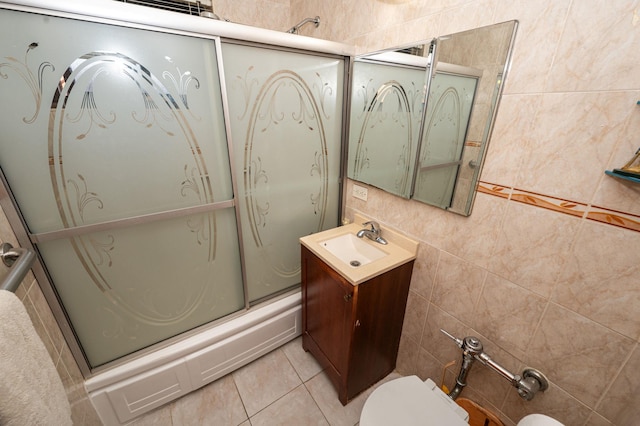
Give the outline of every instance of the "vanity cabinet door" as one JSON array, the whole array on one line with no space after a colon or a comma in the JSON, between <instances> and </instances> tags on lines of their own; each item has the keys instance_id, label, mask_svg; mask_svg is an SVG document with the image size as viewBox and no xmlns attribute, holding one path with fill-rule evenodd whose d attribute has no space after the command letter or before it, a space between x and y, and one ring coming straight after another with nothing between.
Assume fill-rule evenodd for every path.
<instances>
[{"instance_id":1,"label":"vanity cabinet door","mask_svg":"<svg viewBox=\"0 0 640 426\"><path fill-rule=\"evenodd\" d=\"M311 339L311 344L304 349L310 350L322 365L327 362L331 364L322 366L326 368L332 368L339 377L343 377L346 373L352 329L352 319L354 300L354 287L327 265L303 247L302 251L303 311L303 345L305 339ZM320 356L316 355L319 349Z\"/></svg>"},{"instance_id":2,"label":"vanity cabinet door","mask_svg":"<svg viewBox=\"0 0 640 426\"><path fill-rule=\"evenodd\" d=\"M412 261L360 284L356 287L357 295L357 305L354 314L354 331L351 343L347 394L352 398L392 372L395 368L412 271L414 262Z\"/></svg>"}]
</instances>

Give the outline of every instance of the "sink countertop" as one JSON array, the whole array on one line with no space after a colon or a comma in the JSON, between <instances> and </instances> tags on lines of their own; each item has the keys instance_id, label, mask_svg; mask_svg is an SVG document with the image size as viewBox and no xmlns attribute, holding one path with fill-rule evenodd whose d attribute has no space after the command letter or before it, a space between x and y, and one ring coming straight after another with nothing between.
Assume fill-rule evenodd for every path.
<instances>
[{"instance_id":1,"label":"sink countertop","mask_svg":"<svg viewBox=\"0 0 640 426\"><path fill-rule=\"evenodd\" d=\"M387 256L362 266L354 267L336 257L322 246L321 242L349 233L354 234L365 227L361 224L368 220L356 214L355 222L306 236L300 238L300 243L323 260L337 272L353 285L357 285L416 258L418 246L417 242L388 228L382 226L382 237L389 242L386 246L363 237L364 241L387 254Z\"/></svg>"}]
</instances>

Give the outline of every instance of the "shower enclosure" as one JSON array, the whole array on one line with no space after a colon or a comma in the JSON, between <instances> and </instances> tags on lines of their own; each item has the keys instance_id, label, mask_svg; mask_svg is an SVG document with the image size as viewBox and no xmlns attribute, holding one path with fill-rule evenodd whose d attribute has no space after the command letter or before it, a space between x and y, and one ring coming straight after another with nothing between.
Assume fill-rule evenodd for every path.
<instances>
[{"instance_id":1,"label":"shower enclosure","mask_svg":"<svg viewBox=\"0 0 640 426\"><path fill-rule=\"evenodd\" d=\"M130 5L104 3L49 6L38 0L15 5L0 4L0 94L0 168L13 227L23 229L19 236L36 250L42 263L37 275L85 377L124 365L188 335L251 312L257 306L297 288L299 281L299 237L338 225L340 211L345 77L351 59L342 45L310 43L277 35L195 17L183 17Z\"/></svg>"}]
</instances>

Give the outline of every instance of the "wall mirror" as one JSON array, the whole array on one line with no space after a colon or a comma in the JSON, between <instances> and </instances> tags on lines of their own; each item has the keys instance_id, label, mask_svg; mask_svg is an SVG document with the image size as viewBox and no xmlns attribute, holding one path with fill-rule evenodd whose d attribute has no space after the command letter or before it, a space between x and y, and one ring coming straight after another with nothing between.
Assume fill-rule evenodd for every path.
<instances>
[{"instance_id":1,"label":"wall mirror","mask_svg":"<svg viewBox=\"0 0 640 426\"><path fill-rule=\"evenodd\" d=\"M475 190L485 156L505 78L517 25L516 20L440 37L434 40L360 56L354 60L349 139L348 177L406 198L410 198L463 215L470 215L475 195Z\"/></svg>"}]
</instances>

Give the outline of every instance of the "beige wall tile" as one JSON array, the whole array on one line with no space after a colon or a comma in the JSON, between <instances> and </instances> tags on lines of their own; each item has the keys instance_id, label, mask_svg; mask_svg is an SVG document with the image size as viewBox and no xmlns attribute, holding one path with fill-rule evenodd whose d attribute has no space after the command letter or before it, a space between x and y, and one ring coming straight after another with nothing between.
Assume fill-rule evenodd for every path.
<instances>
[{"instance_id":1,"label":"beige wall tile","mask_svg":"<svg viewBox=\"0 0 640 426\"><path fill-rule=\"evenodd\" d=\"M547 300L529 291L493 274L489 274L486 280L477 304L472 316L472 324L474 328L504 349L522 358L526 351L547 304Z\"/></svg>"},{"instance_id":2,"label":"beige wall tile","mask_svg":"<svg viewBox=\"0 0 640 426\"><path fill-rule=\"evenodd\" d=\"M512 64L505 86L505 93L510 94L536 93L543 92L564 27L566 16L571 0L543 1L513 0L515 1L500 1L494 19L496 23L515 19L519 21L513 55Z\"/></svg>"},{"instance_id":3,"label":"beige wall tile","mask_svg":"<svg viewBox=\"0 0 640 426\"><path fill-rule=\"evenodd\" d=\"M610 388L606 393L604 397L599 403L597 409L598 413L608 420L617 425L632 425L637 423L640 418L640 348L637 344L630 357L627 361Z\"/></svg>"},{"instance_id":4,"label":"beige wall tile","mask_svg":"<svg viewBox=\"0 0 640 426\"><path fill-rule=\"evenodd\" d=\"M580 223L579 219L542 208L538 208L524 204L511 202L508 207L504 221L501 226L501 234L494 250L489 267L490 271L534 292L544 297L549 297L573 242L575 233Z\"/></svg>"},{"instance_id":5,"label":"beige wall tile","mask_svg":"<svg viewBox=\"0 0 640 426\"><path fill-rule=\"evenodd\" d=\"M540 95L504 95L500 101L498 113L488 148L487 154L481 176L482 180L493 183L514 186L518 175L522 169L527 169L523 165L527 160L526 147L530 145L529 139L532 133L535 116L541 99ZM507 82L512 77L508 75Z\"/></svg>"},{"instance_id":6,"label":"beige wall tile","mask_svg":"<svg viewBox=\"0 0 640 426\"><path fill-rule=\"evenodd\" d=\"M550 304L530 345L526 361L542 371L552 382L589 407L594 407L597 402L613 381L619 368L635 345L633 341L581 316L554 304Z\"/></svg>"},{"instance_id":7,"label":"beige wall tile","mask_svg":"<svg viewBox=\"0 0 640 426\"><path fill-rule=\"evenodd\" d=\"M526 149L527 161L521 163L521 172L518 178L517 187L534 192L581 202L590 202L608 164L611 153L622 136L629 108L628 96L621 92L553 93L543 95L531 129L530 145Z\"/></svg>"},{"instance_id":8,"label":"beige wall tile","mask_svg":"<svg viewBox=\"0 0 640 426\"><path fill-rule=\"evenodd\" d=\"M640 76L636 71L637 61L627 59L637 57L640 47L640 39L637 35L639 1L635 0L618 1L609 3L596 0L582 0L572 2L561 39L546 87L547 91L585 90L590 91L636 89L640 86Z\"/></svg>"},{"instance_id":9,"label":"beige wall tile","mask_svg":"<svg viewBox=\"0 0 640 426\"><path fill-rule=\"evenodd\" d=\"M415 342L419 343L424 329L424 325L426 320L428 307L428 300L419 295L413 291L409 291L402 332L406 339L410 339Z\"/></svg>"},{"instance_id":10,"label":"beige wall tile","mask_svg":"<svg viewBox=\"0 0 640 426\"><path fill-rule=\"evenodd\" d=\"M640 338L640 318L637 314L640 310L640 285L639 287L640 265L638 261L638 233L608 225L588 221L583 223L558 282L552 299L558 303L635 340Z\"/></svg>"},{"instance_id":11,"label":"beige wall tile","mask_svg":"<svg viewBox=\"0 0 640 426\"><path fill-rule=\"evenodd\" d=\"M431 300L433 304L444 310L467 324L471 324L474 319L474 310L482 289L487 273L485 270L454 256L447 254L443 254L439 263L433 292Z\"/></svg>"}]
</instances>

